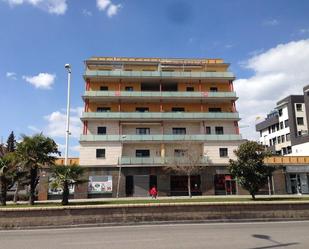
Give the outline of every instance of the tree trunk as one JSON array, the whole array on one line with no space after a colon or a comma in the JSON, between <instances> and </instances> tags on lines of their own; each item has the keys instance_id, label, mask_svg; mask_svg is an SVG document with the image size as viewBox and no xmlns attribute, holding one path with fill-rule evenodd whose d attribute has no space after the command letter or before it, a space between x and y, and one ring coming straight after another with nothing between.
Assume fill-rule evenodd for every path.
<instances>
[{"instance_id":1,"label":"tree trunk","mask_svg":"<svg viewBox=\"0 0 309 249\"><path fill-rule=\"evenodd\" d=\"M18 199L19 187L19 181L17 181L16 184L16 189L14 193L13 203L14 202L15 203L17 203Z\"/></svg>"},{"instance_id":2,"label":"tree trunk","mask_svg":"<svg viewBox=\"0 0 309 249\"><path fill-rule=\"evenodd\" d=\"M6 206L6 200L7 192L7 188L5 183L5 179L4 179L1 177L2 178L0 184L0 192L1 190L0 197L0 202L2 206Z\"/></svg>"},{"instance_id":3,"label":"tree trunk","mask_svg":"<svg viewBox=\"0 0 309 249\"><path fill-rule=\"evenodd\" d=\"M31 168L30 173L30 188L29 199L29 203L30 205L34 205L35 199L35 191L37 183L37 168Z\"/></svg>"},{"instance_id":4,"label":"tree trunk","mask_svg":"<svg viewBox=\"0 0 309 249\"><path fill-rule=\"evenodd\" d=\"M63 188L62 201L62 205L68 205L69 201L69 185L67 181L64 181Z\"/></svg>"},{"instance_id":5,"label":"tree trunk","mask_svg":"<svg viewBox=\"0 0 309 249\"><path fill-rule=\"evenodd\" d=\"M191 199L192 195L191 190L191 178L189 174L188 177L188 183L187 181L188 185L187 188L188 186L188 195Z\"/></svg>"},{"instance_id":6,"label":"tree trunk","mask_svg":"<svg viewBox=\"0 0 309 249\"><path fill-rule=\"evenodd\" d=\"M255 197L255 193L254 192L250 192L251 195L253 200L257 199Z\"/></svg>"}]
</instances>

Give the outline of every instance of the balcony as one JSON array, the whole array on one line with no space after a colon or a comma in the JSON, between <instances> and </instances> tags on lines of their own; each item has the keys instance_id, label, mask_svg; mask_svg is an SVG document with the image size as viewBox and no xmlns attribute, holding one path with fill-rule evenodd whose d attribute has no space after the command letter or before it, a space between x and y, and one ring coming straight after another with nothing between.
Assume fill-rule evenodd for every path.
<instances>
[{"instance_id":1,"label":"balcony","mask_svg":"<svg viewBox=\"0 0 309 249\"><path fill-rule=\"evenodd\" d=\"M154 142L161 141L165 142L186 141L198 141L202 142L211 141L237 141L242 140L241 135L235 134L210 135L201 134L193 135L180 135L166 134L144 135L134 135L129 134L127 135L81 135L80 142L101 142L106 141L121 142L125 143L130 142Z\"/></svg>"},{"instance_id":2,"label":"balcony","mask_svg":"<svg viewBox=\"0 0 309 249\"><path fill-rule=\"evenodd\" d=\"M176 71L172 72L160 71L127 71L117 70L113 71L95 70L86 70L84 76L85 79L90 78L104 77L105 78L132 78L165 79L175 79L179 78L186 79L204 79L209 78L224 79L231 80L235 79L234 73L230 72L184 72Z\"/></svg>"},{"instance_id":3,"label":"balcony","mask_svg":"<svg viewBox=\"0 0 309 249\"><path fill-rule=\"evenodd\" d=\"M100 119L111 120L134 121L140 120L145 121L176 120L190 120L188 121L197 120L231 120L236 121L240 120L238 112L83 112L81 119L84 120L96 120Z\"/></svg>"},{"instance_id":4,"label":"balcony","mask_svg":"<svg viewBox=\"0 0 309 249\"><path fill-rule=\"evenodd\" d=\"M160 165L158 166L170 165L174 163L179 163L183 164L190 163L189 158L183 157L127 157L123 156L125 157L120 157L118 160L118 164L122 166L133 165L143 165L143 166L147 165L151 166L155 166ZM209 161L207 157L202 157L199 164L200 166L209 164Z\"/></svg>"},{"instance_id":5,"label":"balcony","mask_svg":"<svg viewBox=\"0 0 309 249\"><path fill-rule=\"evenodd\" d=\"M137 99L145 99L149 100L149 98L154 99L192 99L201 100L205 99L210 100L237 100L236 92L196 92L172 91L174 92L166 91L168 92L160 91L130 91L86 91L84 95L83 94L83 99L103 100L102 99L109 101L113 99L123 99L123 100L132 98Z\"/></svg>"}]
</instances>

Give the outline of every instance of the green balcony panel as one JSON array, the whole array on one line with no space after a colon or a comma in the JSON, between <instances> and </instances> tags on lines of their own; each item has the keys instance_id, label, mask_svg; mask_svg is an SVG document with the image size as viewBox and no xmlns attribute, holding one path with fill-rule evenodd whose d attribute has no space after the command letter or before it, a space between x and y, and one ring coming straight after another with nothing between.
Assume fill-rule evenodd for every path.
<instances>
[{"instance_id":1,"label":"green balcony panel","mask_svg":"<svg viewBox=\"0 0 309 249\"><path fill-rule=\"evenodd\" d=\"M84 112L81 118L82 120L93 119L119 120L133 120L135 121L140 119L143 120L239 120L239 114L236 112Z\"/></svg>"},{"instance_id":2,"label":"green balcony panel","mask_svg":"<svg viewBox=\"0 0 309 249\"><path fill-rule=\"evenodd\" d=\"M178 79L176 78L190 79L194 78L198 79L207 78L230 79L234 79L235 77L233 73L231 72L181 72L173 71L175 72L153 71L126 71L118 70L113 71L95 70L87 70L84 75L84 78L90 78L103 77L110 78L114 77L123 78L154 78L152 79L159 78L173 78Z\"/></svg>"},{"instance_id":3,"label":"green balcony panel","mask_svg":"<svg viewBox=\"0 0 309 249\"><path fill-rule=\"evenodd\" d=\"M208 141L238 141L242 139L241 135L235 134L210 135L201 134L193 135L181 135L167 134L141 135L129 134L127 135L81 135L80 140L82 142L108 141L121 142L141 142L146 141L150 142L161 141L171 142L176 141L201 141L199 142Z\"/></svg>"}]
</instances>

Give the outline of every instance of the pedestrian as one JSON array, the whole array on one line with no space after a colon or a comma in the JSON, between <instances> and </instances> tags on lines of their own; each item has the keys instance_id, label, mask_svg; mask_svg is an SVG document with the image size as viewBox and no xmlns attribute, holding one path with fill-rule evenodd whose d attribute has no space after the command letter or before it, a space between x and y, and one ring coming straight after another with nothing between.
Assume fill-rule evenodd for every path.
<instances>
[{"instance_id":1,"label":"pedestrian","mask_svg":"<svg viewBox=\"0 0 309 249\"><path fill-rule=\"evenodd\" d=\"M157 197L157 190L155 186L154 186L150 189L149 193L152 198L152 199L156 199Z\"/></svg>"}]
</instances>

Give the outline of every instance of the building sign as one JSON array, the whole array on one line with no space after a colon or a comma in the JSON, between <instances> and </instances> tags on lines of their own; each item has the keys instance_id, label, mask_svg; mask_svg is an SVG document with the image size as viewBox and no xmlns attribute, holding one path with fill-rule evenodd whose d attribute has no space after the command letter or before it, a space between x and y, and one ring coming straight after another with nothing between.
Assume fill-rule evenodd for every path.
<instances>
[{"instance_id":1,"label":"building sign","mask_svg":"<svg viewBox=\"0 0 309 249\"><path fill-rule=\"evenodd\" d=\"M88 192L93 193L112 193L112 176L89 176L88 191Z\"/></svg>"}]
</instances>

